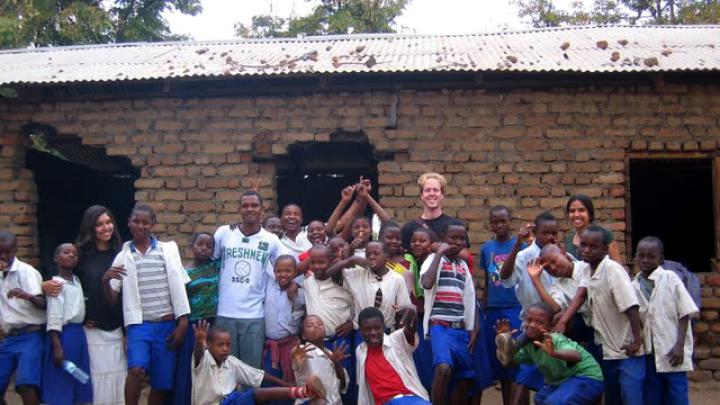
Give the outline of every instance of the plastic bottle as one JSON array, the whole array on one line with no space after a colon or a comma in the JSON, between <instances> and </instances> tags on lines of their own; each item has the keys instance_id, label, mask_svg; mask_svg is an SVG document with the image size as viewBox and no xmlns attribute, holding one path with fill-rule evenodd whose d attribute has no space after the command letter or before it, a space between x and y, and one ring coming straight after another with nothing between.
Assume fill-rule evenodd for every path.
<instances>
[{"instance_id":1,"label":"plastic bottle","mask_svg":"<svg viewBox=\"0 0 720 405\"><path fill-rule=\"evenodd\" d=\"M63 363L63 369L77 380L82 384L88 383L90 377L87 373L80 368L76 366L73 362L66 360Z\"/></svg>"}]
</instances>

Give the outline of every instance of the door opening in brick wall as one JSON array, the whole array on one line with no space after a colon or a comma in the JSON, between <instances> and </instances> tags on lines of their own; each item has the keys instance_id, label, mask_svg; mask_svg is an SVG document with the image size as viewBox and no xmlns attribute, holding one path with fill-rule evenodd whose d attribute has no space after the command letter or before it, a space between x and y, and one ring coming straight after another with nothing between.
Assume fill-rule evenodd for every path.
<instances>
[{"instance_id":1,"label":"door opening in brick wall","mask_svg":"<svg viewBox=\"0 0 720 405\"><path fill-rule=\"evenodd\" d=\"M139 174L127 158L107 156L103 148L98 148L81 144L80 138L56 135L51 127L33 126L25 129L30 139L30 145L26 153L26 167L32 171L37 187L37 213L40 260L43 271L47 271L52 268L54 249L59 243L75 241L83 211L91 205L98 204L106 206L114 213L121 234L124 240L128 240L127 219L134 200L135 189L133 185Z\"/></svg>"},{"instance_id":2,"label":"door opening in brick wall","mask_svg":"<svg viewBox=\"0 0 720 405\"><path fill-rule=\"evenodd\" d=\"M642 159L630 159L629 171L630 185L630 207L632 251L634 252L638 241L645 236L651 235L659 237L665 243L665 257L669 260L680 261L694 272L705 272L711 270L711 261L715 256L715 222L713 208L715 199L713 193L713 161L709 159Z\"/></svg>"},{"instance_id":3,"label":"door opening in brick wall","mask_svg":"<svg viewBox=\"0 0 720 405\"><path fill-rule=\"evenodd\" d=\"M377 199L377 162L373 154L373 148L364 136L344 138L340 136L330 138L332 142L316 142L292 144L288 148L288 154L276 162L276 183L279 209L289 203L297 203L303 208L305 223L315 219L327 220L338 202L341 190L346 186L358 182L361 176L366 179L370 179L373 186L372 195Z\"/></svg>"}]
</instances>

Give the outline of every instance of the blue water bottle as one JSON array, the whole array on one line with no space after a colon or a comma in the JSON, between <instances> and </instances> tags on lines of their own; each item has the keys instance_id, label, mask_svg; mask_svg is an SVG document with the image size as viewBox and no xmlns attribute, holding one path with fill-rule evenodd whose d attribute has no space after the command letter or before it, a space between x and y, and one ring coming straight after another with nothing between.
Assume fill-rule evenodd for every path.
<instances>
[{"instance_id":1,"label":"blue water bottle","mask_svg":"<svg viewBox=\"0 0 720 405\"><path fill-rule=\"evenodd\" d=\"M89 375L84 371L78 367L71 361L65 360L63 363L63 369L77 380L82 384L86 384L89 380Z\"/></svg>"}]
</instances>

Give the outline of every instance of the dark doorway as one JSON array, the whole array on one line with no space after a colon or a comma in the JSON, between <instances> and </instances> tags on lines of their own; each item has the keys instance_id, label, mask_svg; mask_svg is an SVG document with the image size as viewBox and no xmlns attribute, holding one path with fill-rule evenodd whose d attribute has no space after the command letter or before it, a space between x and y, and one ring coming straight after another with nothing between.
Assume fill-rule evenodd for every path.
<instances>
[{"instance_id":1,"label":"dark doorway","mask_svg":"<svg viewBox=\"0 0 720 405\"><path fill-rule=\"evenodd\" d=\"M104 205L114 213L121 234L124 240L128 239L127 218L134 202L134 182L138 176L138 171L131 166L129 159L118 157L108 157L103 149L84 145L75 137L58 137L46 128L30 128L29 133L32 143L26 154L26 167L33 171L38 193L37 214L41 268L46 275L52 271L54 249L59 243L72 242L76 239L82 214L87 207L96 204Z\"/></svg>"},{"instance_id":2,"label":"dark doorway","mask_svg":"<svg viewBox=\"0 0 720 405\"><path fill-rule=\"evenodd\" d=\"M639 159L630 161L630 186L633 253L638 240L645 236L652 235L659 237L665 243L665 255L667 259L681 262L694 272L710 272L710 259L714 257L714 234L712 172L712 159Z\"/></svg>"},{"instance_id":3,"label":"dark doorway","mask_svg":"<svg viewBox=\"0 0 720 405\"><path fill-rule=\"evenodd\" d=\"M372 196L377 199L377 162L373 154L373 149L366 137L361 136L343 139L337 136L330 142L319 142L301 143L290 145L287 157L276 162L278 203L279 208L291 202L300 205L304 212L305 223L315 219L327 220L339 201L341 190L345 187L358 182L361 176L371 181L373 187Z\"/></svg>"}]
</instances>

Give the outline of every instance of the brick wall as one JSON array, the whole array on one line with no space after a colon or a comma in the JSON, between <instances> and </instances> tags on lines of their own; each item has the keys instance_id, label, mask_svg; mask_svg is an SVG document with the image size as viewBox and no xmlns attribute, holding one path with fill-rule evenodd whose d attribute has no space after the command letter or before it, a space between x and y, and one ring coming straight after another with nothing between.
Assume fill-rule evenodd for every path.
<instances>
[{"instance_id":1,"label":"brick wall","mask_svg":"<svg viewBox=\"0 0 720 405\"><path fill-rule=\"evenodd\" d=\"M431 170L445 173L450 183L445 201L446 212L469 222L472 241L482 241L490 236L486 223L489 206L502 203L511 206L520 220L530 220L543 209L565 218L563 209L569 194L584 193L595 199L597 221L613 230L623 251L626 231L627 157L632 152L718 153L720 149L720 86L668 85L659 90L644 86L615 86L544 90L516 90L507 92L463 91L399 91L396 129L387 129L395 93L373 92L314 94L287 97L164 99L42 103L36 104L0 100L0 196L3 202L0 227L9 227L19 235L20 256L37 257L35 207L37 196L31 172L24 168L25 143L20 128L31 121L52 126L61 134L77 134L85 144L105 147L108 155L127 156L142 173L136 184L136 199L149 202L159 210L157 233L185 245L193 231L212 231L219 225L237 217L239 190L249 185L252 177L260 180L262 197L275 201L273 157L286 154L288 145L297 142L327 142L334 130L363 131L381 156L394 156L378 164L380 202L401 222L419 214L415 180L420 173ZM720 333L720 281L717 274L705 276L702 319L695 328L702 333L697 356L704 371L698 375L707 379L711 370L720 370L720 353L713 333Z\"/></svg>"}]
</instances>

